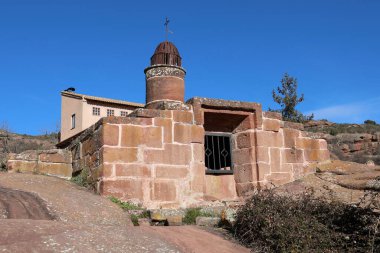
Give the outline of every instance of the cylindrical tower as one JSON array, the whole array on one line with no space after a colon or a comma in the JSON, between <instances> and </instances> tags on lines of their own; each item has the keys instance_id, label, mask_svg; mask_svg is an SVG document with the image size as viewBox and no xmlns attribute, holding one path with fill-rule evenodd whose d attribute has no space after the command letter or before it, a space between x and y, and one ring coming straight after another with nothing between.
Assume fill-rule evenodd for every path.
<instances>
[{"instance_id":1,"label":"cylindrical tower","mask_svg":"<svg viewBox=\"0 0 380 253\"><path fill-rule=\"evenodd\" d=\"M144 70L146 77L146 108L156 108L161 107L158 105L166 104L166 105L184 103L184 90L185 88L184 79L186 72L181 66L181 58L177 49L173 43L166 41L158 45L151 59L151 65Z\"/></svg>"}]
</instances>

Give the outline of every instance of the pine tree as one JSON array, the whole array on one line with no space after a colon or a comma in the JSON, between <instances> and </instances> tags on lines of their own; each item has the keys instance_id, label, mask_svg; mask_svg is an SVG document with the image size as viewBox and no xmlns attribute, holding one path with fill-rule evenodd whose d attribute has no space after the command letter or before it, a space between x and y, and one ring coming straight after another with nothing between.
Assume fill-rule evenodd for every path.
<instances>
[{"instance_id":1,"label":"pine tree","mask_svg":"<svg viewBox=\"0 0 380 253\"><path fill-rule=\"evenodd\" d=\"M281 109L275 110L269 108L270 111L275 111L281 113L284 120L302 123L313 119L314 115L306 116L300 112L296 110L296 106L300 103L304 101L304 94L300 94L302 95L298 97L297 90L298 85L297 80L298 79L291 77L286 72L281 80L281 87L277 87L277 91L273 90L272 93L273 100L281 106Z\"/></svg>"}]
</instances>

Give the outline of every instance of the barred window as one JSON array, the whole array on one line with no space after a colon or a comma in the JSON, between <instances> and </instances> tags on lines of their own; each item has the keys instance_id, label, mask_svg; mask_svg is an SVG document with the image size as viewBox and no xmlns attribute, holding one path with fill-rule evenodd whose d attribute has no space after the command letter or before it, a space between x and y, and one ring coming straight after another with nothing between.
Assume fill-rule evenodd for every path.
<instances>
[{"instance_id":1,"label":"barred window","mask_svg":"<svg viewBox=\"0 0 380 253\"><path fill-rule=\"evenodd\" d=\"M120 111L120 116L125 117L129 114L128 113L127 111Z\"/></svg>"},{"instance_id":2,"label":"barred window","mask_svg":"<svg viewBox=\"0 0 380 253\"><path fill-rule=\"evenodd\" d=\"M231 159L231 148L230 141L231 143L231 138L230 134L218 133L206 133L205 138L205 164L207 169L206 172L208 174L233 174L232 164Z\"/></svg>"},{"instance_id":3,"label":"barred window","mask_svg":"<svg viewBox=\"0 0 380 253\"><path fill-rule=\"evenodd\" d=\"M107 117L110 116L114 116L114 110L112 109L107 109Z\"/></svg>"},{"instance_id":4,"label":"barred window","mask_svg":"<svg viewBox=\"0 0 380 253\"><path fill-rule=\"evenodd\" d=\"M93 115L98 116L100 115L100 108L98 107L93 107L92 109Z\"/></svg>"}]
</instances>

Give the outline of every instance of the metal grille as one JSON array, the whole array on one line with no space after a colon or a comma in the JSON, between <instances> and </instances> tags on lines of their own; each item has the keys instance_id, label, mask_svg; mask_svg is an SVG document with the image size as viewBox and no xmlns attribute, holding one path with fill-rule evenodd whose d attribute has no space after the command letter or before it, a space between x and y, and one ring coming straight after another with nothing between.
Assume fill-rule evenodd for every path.
<instances>
[{"instance_id":1,"label":"metal grille","mask_svg":"<svg viewBox=\"0 0 380 253\"><path fill-rule=\"evenodd\" d=\"M232 172L231 155L230 135L226 134L213 134L207 133L205 136L205 162L208 172Z\"/></svg>"}]
</instances>

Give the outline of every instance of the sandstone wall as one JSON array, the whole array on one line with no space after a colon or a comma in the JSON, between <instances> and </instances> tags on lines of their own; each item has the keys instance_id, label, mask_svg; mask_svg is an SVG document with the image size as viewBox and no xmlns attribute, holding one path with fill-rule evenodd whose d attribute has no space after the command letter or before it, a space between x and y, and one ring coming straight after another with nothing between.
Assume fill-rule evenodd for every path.
<instances>
[{"instance_id":1,"label":"sandstone wall","mask_svg":"<svg viewBox=\"0 0 380 253\"><path fill-rule=\"evenodd\" d=\"M10 154L7 163L7 167L9 172L29 172L34 173L51 175L66 178L70 178L72 174L72 165L71 152L65 150L55 149L50 150L46 150L42 151L32 150L23 152L19 154Z\"/></svg>"},{"instance_id":2,"label":"sandstone wall","mask_svg":"<svg viewBox=\"0 0 380 253\"><path fill-rule=\"evenodd\" d=\"M101 194L139 203L150 209L164 208L177 208L201 205L203 201L218 200L237 200L258 188L263 188L287 183L314 172L307 166L311 163L329 160L329 153L325 140L309 138L302 130L302 125L283 121L278 113L262 112L259 104L206 99L194 99L192 104L182 105L180 110L137 109L128 117L108 117L102 119L73 140L67 148L72 151L74 175L83 169L89 169L89 180L96 183L96 189ZM231 144L233 169L230 174L215 174L211 171L206 171L204 145L205 131L230 132L232 140Z\"/></svg>"}]
</instances>

